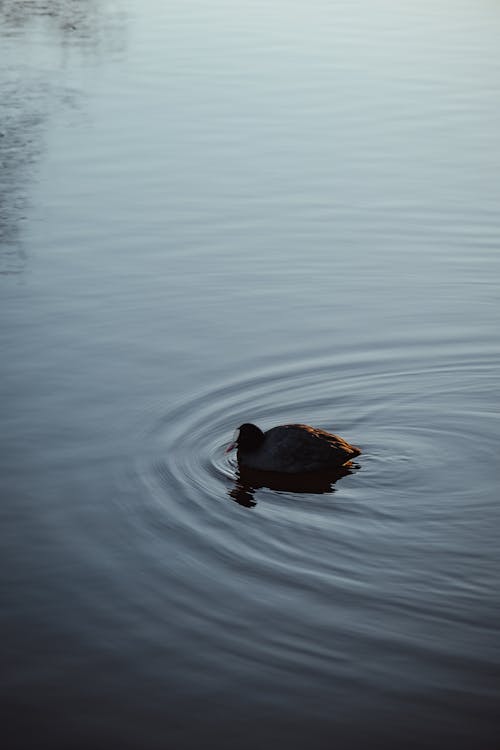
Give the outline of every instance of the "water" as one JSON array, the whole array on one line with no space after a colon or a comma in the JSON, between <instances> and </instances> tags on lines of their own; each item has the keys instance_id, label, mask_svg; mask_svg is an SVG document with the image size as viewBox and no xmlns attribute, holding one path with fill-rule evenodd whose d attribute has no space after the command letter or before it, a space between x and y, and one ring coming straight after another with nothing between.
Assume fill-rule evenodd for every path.
<instances>
[{"instance_id":1,"label":"water","mask_svg":"<svg viewBox=\"0 0 500 750\"><path fill-rule=\"evenodd\" d=\"M0 263L2 554L3 700L11 747L194 748L204 741L224 748L497 747L500 690L498 496L499 375L500 12L494 3L439 2L226 2L48 0L25 3L0 2ZM265 427L297 420L336 431L364 450L350 473L318 492L239 487L234 461L223 453L237 425L250 419Z\"/></svg>"}]
</instances>

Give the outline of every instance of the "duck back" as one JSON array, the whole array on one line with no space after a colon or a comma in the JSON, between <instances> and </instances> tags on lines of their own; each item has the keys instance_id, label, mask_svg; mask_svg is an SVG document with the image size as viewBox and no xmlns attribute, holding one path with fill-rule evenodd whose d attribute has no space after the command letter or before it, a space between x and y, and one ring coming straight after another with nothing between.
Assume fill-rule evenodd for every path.
<instances>
[{"instance_id":1,"label":"duck back","mask_svg":"<svg viewBox=\"0 0 500 750\"><path fill-rule=\"evenodd\" d=\"M291 424L274 427L265 433L262 443L256 450L248 451L238 451L238 460L244 466L261 470L288 473L328 471L339 467L359 455L361 451L357 448L338 436L320 429L301 424Z\"/></svg>"}]
</instances>

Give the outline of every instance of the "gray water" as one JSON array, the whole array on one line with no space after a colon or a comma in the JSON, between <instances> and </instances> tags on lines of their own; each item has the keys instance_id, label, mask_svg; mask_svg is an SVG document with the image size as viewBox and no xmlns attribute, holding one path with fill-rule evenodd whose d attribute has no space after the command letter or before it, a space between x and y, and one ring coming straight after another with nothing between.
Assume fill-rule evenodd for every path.
<instances>
[{"instance_id":1,"label":"gray water","mask_svg":"<svg viewBox=\"0 0 500 750\"><path fill-rule=\"evenodd\" d=\"M497 748L500 683L500 567L498 474L500 330L500 7L489 1L380 1L118 0L0 1L0 282L1 408L3 725L9 748L239 748ZM251 420L265 428L295 420L338 432L364 451L346 476L321 488L241 486L233 456L223 453L238 423Z\"/></svg>"}]
</instances>

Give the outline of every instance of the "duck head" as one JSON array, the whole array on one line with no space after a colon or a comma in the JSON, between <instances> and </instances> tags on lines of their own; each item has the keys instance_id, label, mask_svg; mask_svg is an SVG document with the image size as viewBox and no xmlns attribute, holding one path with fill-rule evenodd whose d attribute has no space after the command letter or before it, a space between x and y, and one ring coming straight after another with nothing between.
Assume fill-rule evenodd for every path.
<instances>
[{"instance_id":1,"label":"duck head","mask_svg":"<svg viewBox=\"0 0 500 750\"><path fill-rule=\"evenodd\" d=\"M258 427L251 423L243 423L236 431L234 439L228 446L225 452L227 453L236 448L240 451L247 452L252 452L258 449L264 440L264 432Z\"/></svg>"}]
</instances>

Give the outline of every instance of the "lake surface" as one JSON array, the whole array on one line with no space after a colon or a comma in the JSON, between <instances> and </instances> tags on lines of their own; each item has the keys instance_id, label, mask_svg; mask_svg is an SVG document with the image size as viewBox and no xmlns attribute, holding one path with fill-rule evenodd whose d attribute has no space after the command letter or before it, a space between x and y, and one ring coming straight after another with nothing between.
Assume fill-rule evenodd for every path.
<instances>
[{"instance_id":1,"label":"lake surface","mask_svg":"<svg viewBox=\"0 0 500 750\"><path fill-rule=\"evenodd\" d=\"M2 694L9 748L244 748L498 748L500 689L499 399L500 379L500 7L494 2L300 1L159 0L19 2L0 1L0 261L2 602ZM246 420L267 427L296 420L337 432L364 451L347 475L319 489L242 486L233 457L223 452L237 426Z\"/></svg>"}]
</instances>

